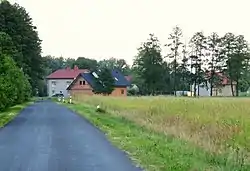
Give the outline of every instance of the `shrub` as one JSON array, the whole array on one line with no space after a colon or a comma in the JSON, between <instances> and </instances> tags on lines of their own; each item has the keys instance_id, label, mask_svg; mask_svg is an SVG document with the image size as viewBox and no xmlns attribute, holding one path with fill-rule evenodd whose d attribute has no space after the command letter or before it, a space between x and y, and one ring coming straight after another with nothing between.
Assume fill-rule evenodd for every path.
<instances>
[{"instance_id":1,"label":"shrub","mask_svg":"<svg viewBox=\"0 0 250 171\"><path fill-rule=\"evenodd\" d=\"M2 111L11 106L16 105L14 104L19 104L28 100L31 96L31 87L26 76L24 74L16 65L13 59L7 55L3 54L0 50L0 86L0 111Z\"/></svg>"}]
</instances>

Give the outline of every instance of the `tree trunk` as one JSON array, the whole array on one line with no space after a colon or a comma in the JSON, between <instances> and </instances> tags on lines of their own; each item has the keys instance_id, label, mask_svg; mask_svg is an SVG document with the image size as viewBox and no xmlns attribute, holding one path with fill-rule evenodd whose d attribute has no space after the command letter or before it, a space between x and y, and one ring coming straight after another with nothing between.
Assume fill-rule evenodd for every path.
<instances>
[{"instance_id":1,"label":"tree trunk","mask_svg":"<svg viewBox=\"0 0 250 171\"><path fill-rule=\"evenodd\" d=\"M198 83L198 91L197 92L199 98L200 95L200 87Z\"/></svg>"},{"instance_id":2,"label":"tree trunk","mask_svg":"<svg viewBox=\"0 0 250 171\"><path fill-rule=\"evenodd\" d=\"M212 98L213 94L213 87L211 83L210 84L210 95Z\"/></svg>"},{"instance_id":3,"label":"tree trunk","mask_svg":"<svg viewBox=\"0 0 250 171\"><path fill-rule=\"evenodd\" d=\"M232 96L235 96L233 87L233 83L231 79L230 82L231 86Z\"/></svg>"},{"instance_id":4,"label":"tree trunk","mask_svg":"<svg viewBox=\"0 0 250 171\"><path fill-rule=\"evenodd\" d=\"M194 82L194 97L196 97L196 79Z\"/></svg>"},{"instance_id":5,"label":"tree trunk","mask_svg":"<svg viewBox=\"0 0 250 171\"><path fill-rule=\"evenodd\" d=\"M236 91L235 89L236 93L237 98L239 95L239 89L238 91L239 87L239 82L237 78L236 85Z\"/></svg>"},{"instance_id":6,"label":"tree trunk","mask_svg":"<svg viewBox=\"0 0 250 171\"><path fill-rule=\"evenodd\" d=\"M174 95L176 98L176 57L175 55L174 66Z\"/></svg>"},{"instance_id":7,"label":"tree trunk","mask_svg":"<svg viewBox=\"0 0 250 171\"><path fill-rule=\"evenodd\" d=\"M212 60L212 68L211 72L210 85L210 95L212 98L213 94L213 81L215 73L214 69L213 68L213 58Z\"/></svg>"},{"instance_id":8,"label":"tree trunk","mask_svg":"<svg viewBox=\"0 0 250 171\"><path fill-rule=\"evenodd\" d=\"M183 75L182 77L182 84L185 85L184 83L185 79ZM183 86L182 96L184 96L184 88L187 86Z\"/></svg>"}]
</instances>

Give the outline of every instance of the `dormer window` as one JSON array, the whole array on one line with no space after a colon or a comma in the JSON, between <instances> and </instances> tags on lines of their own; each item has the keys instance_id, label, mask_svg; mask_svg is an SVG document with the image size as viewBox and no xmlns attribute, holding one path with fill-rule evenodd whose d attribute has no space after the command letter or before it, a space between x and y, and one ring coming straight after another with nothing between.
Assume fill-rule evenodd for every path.
<instances>
[{"instance_id":1,"label":"dormer window","mask_svg":"<svg viewBox=\"0 0 250 171\"><path fill-rule=\"evenodd\" d=\"M87 83L84 81L80 81L80 85L85 85Z\"/></svg>"}]
</instances>

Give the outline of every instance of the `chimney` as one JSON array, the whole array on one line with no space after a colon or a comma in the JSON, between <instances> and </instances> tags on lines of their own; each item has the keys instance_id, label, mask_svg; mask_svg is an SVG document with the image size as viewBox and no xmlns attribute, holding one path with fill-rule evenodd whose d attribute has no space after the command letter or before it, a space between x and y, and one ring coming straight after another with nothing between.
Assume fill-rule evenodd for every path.
<instances>
[{"instance_id":1,"label":"chimney","mask_svg":"<svg viewBox=\"0 0 250 171\"><path fill-rule=\"evenodd\" d=\"M78 66L76 64L74 67L74 71L77 71L78 70Z\"/></svg>"}]
</instances>

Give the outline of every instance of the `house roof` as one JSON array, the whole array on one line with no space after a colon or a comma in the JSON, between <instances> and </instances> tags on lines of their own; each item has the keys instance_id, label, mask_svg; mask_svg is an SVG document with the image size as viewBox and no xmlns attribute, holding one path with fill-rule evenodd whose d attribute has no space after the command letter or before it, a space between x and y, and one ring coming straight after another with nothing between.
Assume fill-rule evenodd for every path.
<instances>
[{"instance_id":1,"label":"house roof","mask_svg":"<svg viewBox=\"0 0 250 171\"><path fill-rule=\"evenodd\" d=\"M92 73L81 73L80 75L89 83L91 87L94 87L94 82L95 84L94 79L94 75L93 77Z\"/></svg>"},{"instance_id":2,"label":"house roof","mask_svg":"<svg viewBox=\"0 0 250 171\"><path fill-rule=\"evenodd\" d=\"M220 72L215 72L215 75L219 76L221 79L221 83L222 85L226 85L230 84L230 79L224 74ZM208 77L211 76L211 72L208 72L207 75Z\"/></svg>"},{"instance_id":3,"label":"house roof","mask_svg":"<svg viewBox=\"0 0 250 171\"><path fill-rule=\"evenodd\" d=\"M115 80L115 86L126 86L130 85L130 83L120 71L116 69L114 69L114 71L113 69L111 73L112 75Z\"/></svg>"},{"instance_id":4,"label":"house roof","mask_svg":"<svg viewBox=\"0 0 250 171\"><path fill-rule=\"evenodd\" d=\"M130 84L122 73L118 70L112 70L111 74L115 80L115 87L125 87L130 85ZM83 77L90 85L92 87L97 86L93 84L95 84L94 78L95 79L94 75L92 74L94 73L87 72L83 72L85 73L81 73L77 76L79 77ZM67 90L71 89L72 85L74 84L76 79L75 79L67 89Z\"/></svg>"},{"instance_id":5,"label":"house roof","mask_svg":"<svg viewBox=\"0 0 250 171\"><path fill-rule=\"evenodd\" d=\"M80 73L88 72L88 70L86 69L78 69L77 65L76 67L75 65L74 69L67 68L63 69L60 69L52 73L48 76L47 75L47 79L73 79L77 77Z\"/></svg>"}]
</instances>

